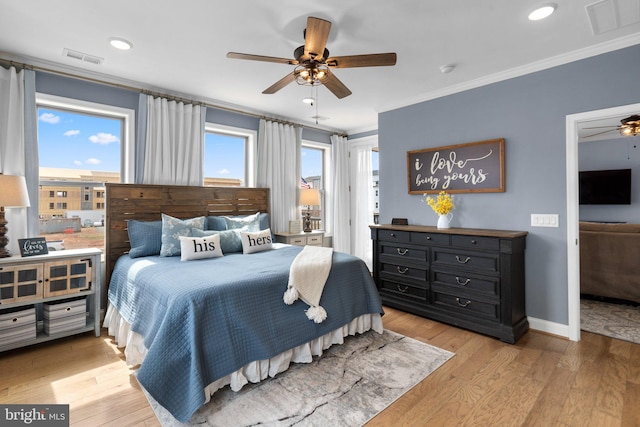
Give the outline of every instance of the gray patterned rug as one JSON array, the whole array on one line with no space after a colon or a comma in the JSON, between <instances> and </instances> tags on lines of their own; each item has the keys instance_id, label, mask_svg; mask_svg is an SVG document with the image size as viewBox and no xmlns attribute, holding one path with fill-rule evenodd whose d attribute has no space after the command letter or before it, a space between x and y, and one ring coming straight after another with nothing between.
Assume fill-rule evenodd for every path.
<instances>
[{"instance_id":1,"label":"gray patterned rug","mask_svg":"<svg viewBox=\"0 0 640 427\"><path fill-rule=\"evenodd\" d=\"M166 427L187 425L210 426L361 426L392 403L452 357L452 353L386 330L382 335L371 331L354 337L346 337L343 346L333 346L309 364L292 364L289 369L273 378L260 383L247 385L241 391L234 393L228 387L218 391L212 396L211 401L196 412L188 424L181 424L147 394L149 401L161 424Z\"/></svg>"},{"instance_id":2,"label":"gray patterned rug","mask_svg":"<svg viewBox=\"0 0 640 427\"><path fill-rule=\"evenodd\" d=\"M590 300L585 299L581 299L581 329L585 331L607 336L635 343L640 344L640 307L634 307L626 305L616 304Z\"/></svg>"}]
</instances>

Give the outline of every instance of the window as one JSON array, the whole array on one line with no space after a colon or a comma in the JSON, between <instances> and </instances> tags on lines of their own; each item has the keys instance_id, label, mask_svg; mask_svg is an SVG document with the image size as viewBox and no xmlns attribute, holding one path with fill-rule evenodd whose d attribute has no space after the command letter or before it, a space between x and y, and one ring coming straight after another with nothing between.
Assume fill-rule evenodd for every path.
<instances>
[{"instance_id":1,"label":"window","mask_svg":"<svg viewBox=\"0 0 640 427\"><path fill-rule=\"evenodd\" d=\"M38 111L38 145L40 193L39 214L41 221L47 222L43 236L48 240L64 239L66 249L90 247L104 248L104 230L100 227L90 227L89 224L100 224L105 215L105 202L92 204L91 193L104 195L104 182L131 182L133 175L133 160L134 110L41 94L37 94L36 100ZM50 203L47 211L45 200L47 193L49 197L64 198L64 202ZM71 235L63 233L70 227L80 231Z\"/></svg>"},{"instance_id":2,"label":"window","mask_svg":"<svg viewBox=\"0 0 640 427\"><path fill-rule=\"evenodd\" d=\"M330 164L331 146L327 144L319 143L308 141L303 141L301 149L301 187L305 187L316 188L320 190L321 198L321 205L311 207L312 229L330 230L330 217L329 213L331 209L327 195L327 191L330 187L328 178L330 174L328 170Z\"/></svg>"},{"instance_id":3,"label":"window","mask_svg":"<svg viewBox=\"0 0 640 427\"><path fill-rule=\"evenodd\" d=\"M203 164L204 180L204 186L255 186L254 163L256 147L256 132L249 130L207 123L205 127L204 158Z\"/></svg>"}]
</instances>

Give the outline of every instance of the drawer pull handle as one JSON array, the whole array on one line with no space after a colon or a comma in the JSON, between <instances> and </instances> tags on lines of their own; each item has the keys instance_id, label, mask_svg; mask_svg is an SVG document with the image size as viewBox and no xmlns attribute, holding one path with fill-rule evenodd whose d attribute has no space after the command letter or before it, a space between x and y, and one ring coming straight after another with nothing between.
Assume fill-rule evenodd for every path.
<instances>
[{"instance_id":1,"label":"drawer pull handle","mask_svg":"<svg viewBox=\"0 0 640 427\"><path fill-rule=\"evenodd\" d=\"M402 293L404 293L408 290L408 286L405 286L397 285L397 290Z\"/></svg>"},{"instance_id":2,"label":"drawer pull handle","mask_svg":"<svg viewBox=\"0 0 640 427\"><path fill-rule=\"evenodd\" d=\"M396 237L395 233L391 233L390 236L392 237Z\"/></svg>"},{"instance_id":3,"label":"drawer pull handle","mask_svg":"<svg viewBox=\"0 0 640 427\"><path fill-rule=\"evenodd\" d=\"M471 302L470 300L466 300L466 302L462 303L461 304L460 298L456 298L456 300L457 304L461 307L467 307Z\"/></svg>"},{"instance_id":4,"label":"drawer pull handle","mask_svg":"<svg viewBox=\"0 0 640 427\"><path fill-rule=\"evenodd\" d=\"M469 278L465 278L467 279L463 281L460 279L461 278L456 276L456 280L458 284L462 286L466 286L469 282L470 284L470 280Z\"/></svg>"},{"instance_id":5,"label":"drawer pull handle","mask_svg":"<svg viewBox=\"0 0 640 427\"><path fill-rule=\"evenodd\" d=\"M427 240L431 240L431 236L427 236L426 239Z\"/></svg>"},{"instance_id":6,"label":"drawer pull handle","mask_svg":"<svg viewBox=\"0 0 640 427\"><path fill-rule=\"evenodd\" d=\"M409 249L403 248L405 249L397 248L397 252L398 254L403 256L403 255L407 254L408 250Z\"/></svg>"},{"instance_id":7,"label":"drawer pull handle","mask_svg":"<svg viewBox=\"0 0 640 427\"><path fill-rule=\"evenodd\" d=\"M12 321L14 323L18 321L18 318L13 318Z\"/></svg>"},{"instance_id":8,"label":"drawer pull handle","mask_svg":"<svg viewBox=\"0 0 640 427\"><path fill-rule=\"evenodd\" d=\"M64 309L68 312L71 311L71 307L68 307Z\"/></svg>"},{"instance_id":9,"label":"drawer pull handle","mask_svg":"<svg viewBox=\"0 0 640 427\"><path fill-rule=\"evenodd\" d=\"M410 268L406 267L403 269L399 266L397 266L397 269L398 273L403 274L405 274L409 269Z\"/></svg>"},{"instance_id":10,"label":"drawer pull handle","mask_svg":"<svg viewBox=\"0 0 640 427\"><path fill-rule=\"evenodd\" d=\"M462 259L460 256L456 255L456 258L457 262L464 264L468 263L471 259L470 257L465 257L465 259Z\"/></svg>"},{"instance_id":11,"label":"drawer pull handle","mask_svg":"<svg viewBox=\"0 0 640 427\"><path fill-rule=\"evenodd\" d=\"M471 244L477 244L477 241L475 240L471 240Z\"/></svg>"}]
</instances>

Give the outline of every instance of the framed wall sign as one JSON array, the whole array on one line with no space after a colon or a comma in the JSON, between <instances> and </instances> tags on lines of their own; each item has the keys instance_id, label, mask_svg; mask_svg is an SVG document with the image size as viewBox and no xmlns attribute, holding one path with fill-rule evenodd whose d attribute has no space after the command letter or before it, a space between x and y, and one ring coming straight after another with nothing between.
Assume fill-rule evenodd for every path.
<instances>
[{"instance_id":1,"label":"framed wall sign","mask_svg":"<svg viewBox=\"0 0 640 427\"><path fill-rule=\"evenodd\" d=\"M45 237L32 237L34 238L18 239L20 252L22 257L37 255L48 254L48 249Z\"/></svg>"},{"instance_id":2,"label":"framed wall sign","mask_svg":"<svg viewBox=\"0 0 640 427\"><path fill-rule=\"evenodd\" d=\"M447 146L425 149L407 152L408 188L409 194L437 193L444 190L450 193L491 192L505 192L504 163L504 138Z\"/></svg>"}]
</instances>

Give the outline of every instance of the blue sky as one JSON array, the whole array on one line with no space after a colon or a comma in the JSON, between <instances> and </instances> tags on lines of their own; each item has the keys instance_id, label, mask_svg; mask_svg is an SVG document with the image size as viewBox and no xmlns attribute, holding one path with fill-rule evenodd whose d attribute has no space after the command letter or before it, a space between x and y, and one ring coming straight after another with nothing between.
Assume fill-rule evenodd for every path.
<instances>
[{"instance_id":1,"label":"blue sky","mask_svg":"<svg viewBox=\"0 0 640 427\"><path fill-rule=\"evenodd\" d=\"M92 116L64 111L39 108L38 115L38 127L39 161L41 166L77 169L85 169L107 171L120 171L120 146L121 124L120 120Z\"/></svg>"},{"instance_id":2,"label":"blue sky","mask_svg":"<svg viewBox=\"0 0 640 427\"><path fill-rule=\"evenodd\" d=\"M121 120L44 108L38 108L38 128L39 160L41 166L116 172L120 170ZM207 133L205 139L205 152L204 173L206 177L212 177L244 179L244 139L239 137ZM302 175L306 177L320 175L322 171L322 156L320 150L302 149ZM377 153L373 155L373 169L378 169Z\"/></svg>"}]
</instances>

